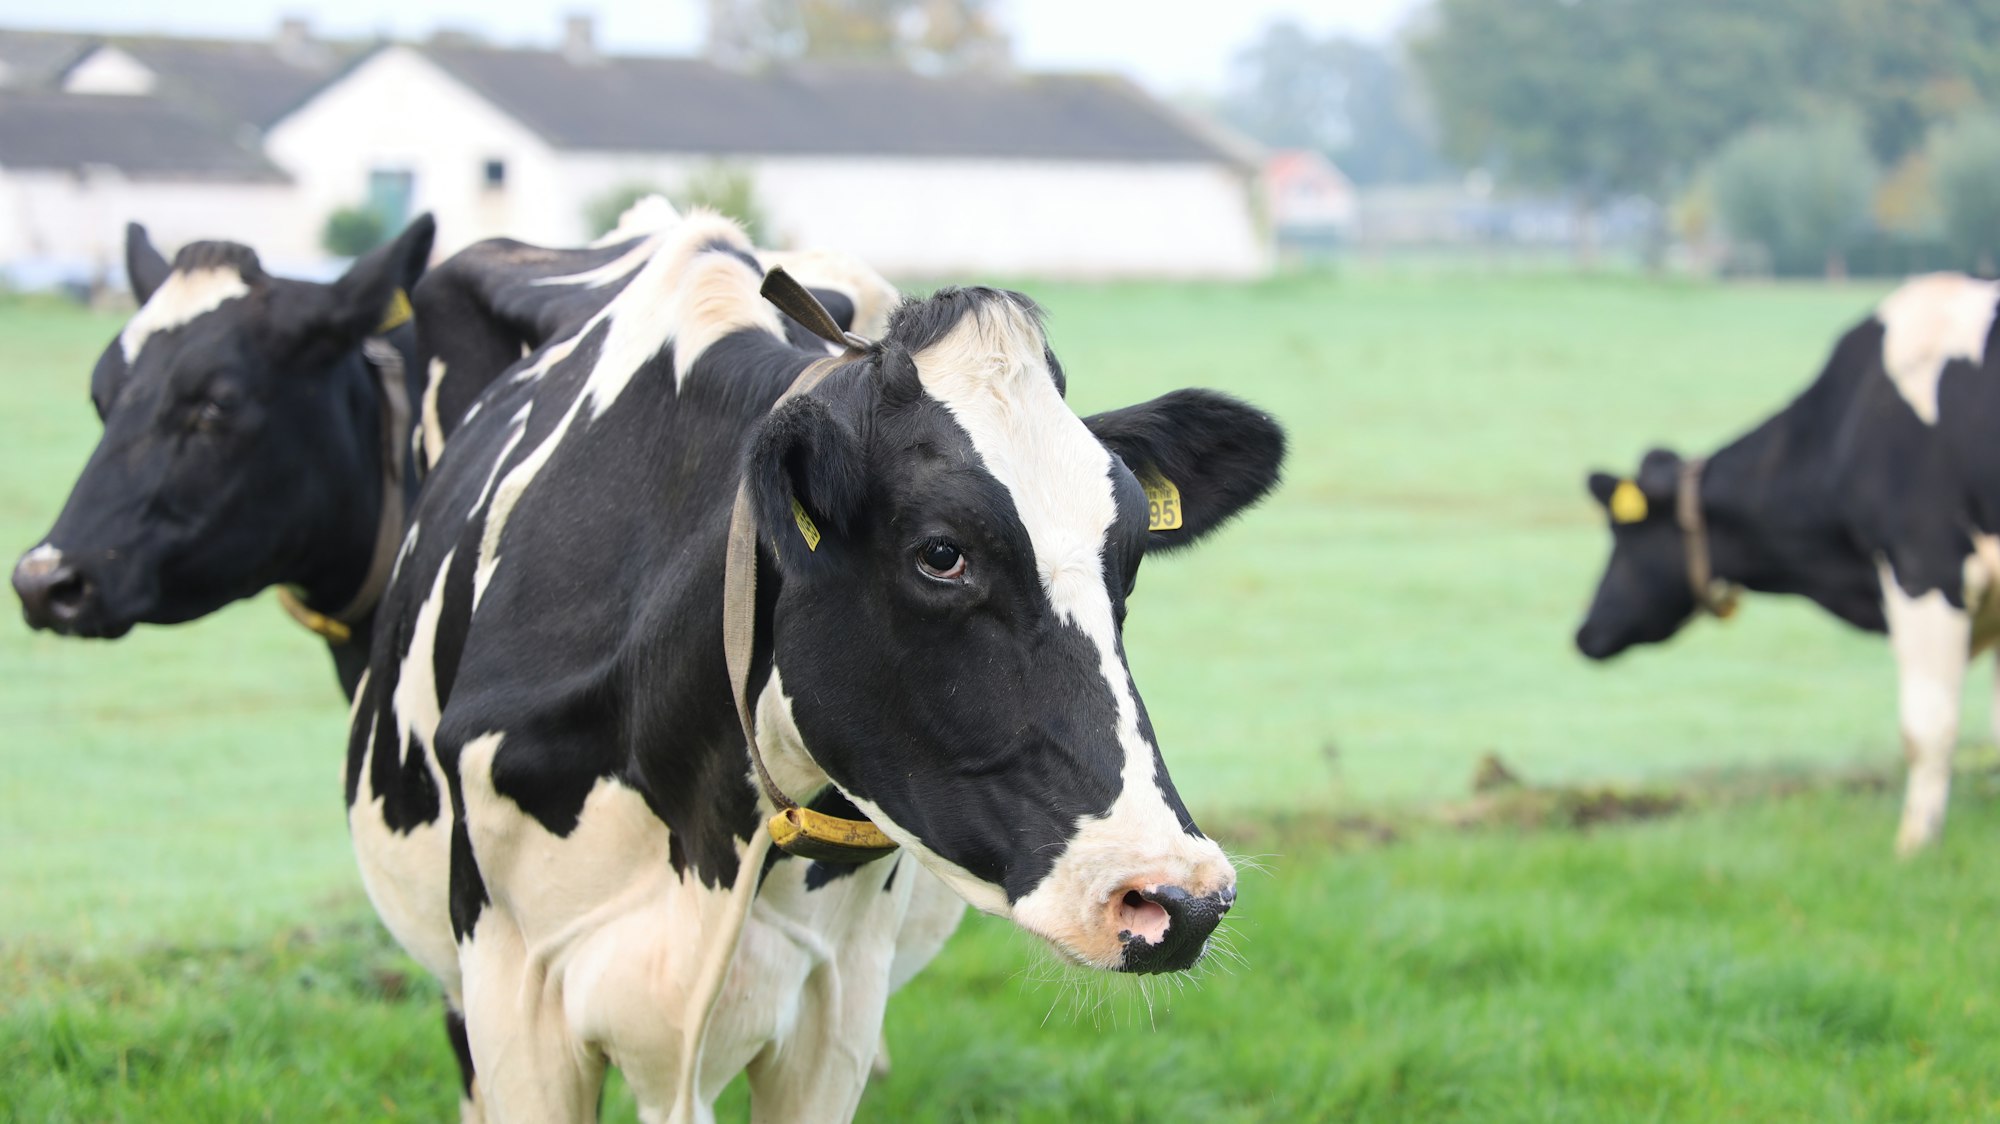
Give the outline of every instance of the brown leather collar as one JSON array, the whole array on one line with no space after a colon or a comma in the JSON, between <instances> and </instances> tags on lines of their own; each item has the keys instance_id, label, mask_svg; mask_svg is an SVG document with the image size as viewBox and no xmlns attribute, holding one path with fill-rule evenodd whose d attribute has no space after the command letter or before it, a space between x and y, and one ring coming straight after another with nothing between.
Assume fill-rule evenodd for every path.
<instances>
[{"instance_id":1,"label":"brown leather collar","mask_svg":"<svg viewBox=\"0 0 2000 1124\"><path fill-rule=\"evenodd\" d=\"M380 406L379 448L382 482L381 505L370 566L360 587L342 608L327 614L307 606L303 592L288 586L278 587L279 606L298 623L337 647L351 641L353 627L374 611L387 587L402 540L405 515L405 478L407 447L404 437L410 413L402 353L382 336L372 336L363 343L363 358L375 378Z\"/></svg>"},{"instance_id":2,"label":"brown leather collar","mask_svg":"<svg viewBox=\"0 0 2000 1124\"><path fill-rule=\"evenodd\" d=\"M1700 492L1701 478L1706 462L1705 457L1684 461L1681 468L1676 497L1676 519L1683 536L1689 585L1698 609L1721 619L1729 619L1737 609L1740 593L1734 586L1715 578Z\"/></svg>"}]
</instances>

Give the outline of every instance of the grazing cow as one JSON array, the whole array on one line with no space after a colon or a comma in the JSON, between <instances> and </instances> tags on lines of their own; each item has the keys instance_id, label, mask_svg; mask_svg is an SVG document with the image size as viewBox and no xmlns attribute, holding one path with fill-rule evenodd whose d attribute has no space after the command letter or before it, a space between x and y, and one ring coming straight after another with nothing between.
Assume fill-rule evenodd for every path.
<instances>
[{"instance_id":1,"label":"grazing cow","mask_svg":"<svg viewBox=\"0 0 2000 1124\"><path fill-rule=\"evenodd\" d=\"M1989 350L2000 283L1944 273L1910 280L1840 340L1818 379L1785 409L1704 460L1688 461L1664 449L1650 452L1630 480L1595 472L1587 484L1610 518L1614 549L1576 644L1590 659L1608 659L1632 645L1666 640L1696 613L1729 614L1738 589L1804 595L1855 627L1889 634L1899 673L1900 724L1910 771L1897 848L1906 855L1935 840L1944 822L1964 672L1970 658L2000 639L2000 445L1991 438L2000 421L2000 359Z\"/></svg>"},{"instance_id":2,"label":"grazing cow","mask_svg":"<svg viewBox=\"0 0 2000 1124\"><path fill-rule=\"evenodd\" d=\"M758 294L763 272L735 224L699 211L674 226L614 297L492 385L443 451L416 509L354 714L347 781L349 806L384 808L391 831L355 834L365 883L390 930L462 1000L481 1113L492 1122L589 1120L607 1063L620 1066L649 1119L701 1119L732 1074L747 1070L759 1120L846 1120L855 1111L926 871L978 908L1012 919L1075 964L1139 973L1192 966L1236 892L1231 864L1196 828L1168 778L1121 648L1122 620L1143 554L1188 545L1264 495L1276 482L1284 438L1269 417L1221 395L1190 390L1084 420L1072 413L1033 304L1011 292L950 289L898 308L883 339L835 361L787 342L779 313ZM756 536L749 557L747 697L773 787L902 846L892 857L851 865L767 853L771 792L755 787L724 657L725 552L739 483ZM421 316L453 272L443 268L415 294ZM824 381L772 409L809 365Z\"/></svg>"},{"instance_id":3,"label":"grazing cow","mask_svg":"<svg viewBox=\"0 0 2000 1124\"><path fill-rule=\"evenodd\" d=\"M349 692L367 664L369 618L389 575L413 486L403 468L409 433L408 405L419 385L405 291L422 275L431 250L434 224L424 215L391 243L361 258L337 282L317 284L269 276L248 246L202 241L183 247L170 266L136 223L127 230L127 269L140 308L101 356L91 380L91 398L105 429L50 533L19 560L11 578L30 626L74 636L116 638L137 624L191 621L272 585L288 586L293 613L329 639L340 680Z\"/></svg>"}]
</instances>

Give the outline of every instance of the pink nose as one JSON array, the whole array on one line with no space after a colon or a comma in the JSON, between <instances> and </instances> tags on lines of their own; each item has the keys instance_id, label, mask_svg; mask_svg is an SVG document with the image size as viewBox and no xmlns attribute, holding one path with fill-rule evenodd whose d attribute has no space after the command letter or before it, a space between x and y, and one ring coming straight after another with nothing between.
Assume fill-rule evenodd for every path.
<instances>
[{"instance_id":1,"label":"pink nose","mask_svg":"<svg viewBox=\"0 0 2000 1124\"><path fill-rule=\"evenodd\" d=\"M1198 897L1180 886L1156 885L1131 885L1109 903L1112 920L1125 951L1119 970L1137 973L1158 973L1184 970L1195 964L1206 950L1207 940L1236 899L1234 886Z\"/></svg>"}]
</instances>

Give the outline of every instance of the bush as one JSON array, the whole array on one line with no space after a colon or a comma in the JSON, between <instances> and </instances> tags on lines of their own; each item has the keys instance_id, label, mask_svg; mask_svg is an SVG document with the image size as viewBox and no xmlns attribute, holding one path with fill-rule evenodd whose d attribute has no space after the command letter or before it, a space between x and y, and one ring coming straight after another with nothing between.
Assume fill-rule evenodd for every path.
<instances>
[{"instance_id":1,"label":"bush","mask_svg":"<svg viewBox=\"0 0 2000 1124\"><path fill-rule=\"evenodd\" d=\"M367 208L351 207L334 211L327 219L322 234L322 246L330 253L340 257L353 258L364 254L385 242L390 233L379 215Z\"/></svg>"},{"instance_id":2,"label":"bush","mask_svg":"<svg viewBox=\"0 0 2000 1124\"><path fill-rule=\"evenodd\" d=\"M586 203L584 213L586 224L592 238L600 237L615 228L621 216L640 199L652 195L666 195L665 191L649 183L631 182L614 188Z\"/></svg>"},{"instance_id":3,"label":"bush","mask_svg":"<svg viewBox=\"0 0 2000 1124\"><path fill-rule=\"evenodd\" d=\"M1823 267L1831 277L1845 274L1844 251L1866 230L1873 190L1879 173L1859 129L1851 122L1835 121L1811 125L1752 129L1732 140L1715 159L1711 179L1717 211L1734 240L1763 248L1771 268L1780 273L1811 272Z\"/></svg>"},{"instance_id":4,"label":"bush","mask_svg":"<svg viewBox=\"0 0 2000 1124\"><path fill-rule=\"evenodd\" d=\"M2000 258L2000 116L1981 113L1967 116L1935 131L1926 146L1933 166L1933 182L1947 237L1969 262L1976 260L1981 273L1993 275L1996 258Z\"/></svg>"},{"instance_id":5,"label":"bush","mask_svg":"<svg viewBox=\"0 0 2000 1124\"><path fill-rule=\"evenodd\" d=\"M768 225L755 195L754 175L746 168L719 162L701 166L689 175L679 191L671 196L680 208L707 207L737 220L755 245L767 245Z\"/></svg>"},{"instance_id":6,"label":"bush","mask_svg":"<svg viewBox=\"0 0 2000 1124\"><path fill-rule=\"evenodd\" d=\"M696 206L710 208L738 221L754 244L767 246L768 224L755 195L754 176L747 168L724 163L710 163L699 167L689 174L679 190L665 190L650 183L632 182L614 188L586 204L585 218L592 237L599 237L613 229L624 212L640 199L655 194L667 196L680 211Z\"/></svg>"}]
</instances>

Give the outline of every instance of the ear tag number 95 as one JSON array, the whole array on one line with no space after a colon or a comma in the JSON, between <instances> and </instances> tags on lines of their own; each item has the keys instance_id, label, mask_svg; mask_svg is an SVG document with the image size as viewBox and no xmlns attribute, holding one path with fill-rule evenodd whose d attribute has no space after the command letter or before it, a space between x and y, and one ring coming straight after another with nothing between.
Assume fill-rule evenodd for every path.
<instances>
[{"instance_id":1,"label":"ear tag number 95","mask_svg":"<svg viewBox=\"0 0 2000 1124\"><path fill-rule=\"evenodd\" d=\"M1156 532L1180 529L1183 525L1182 502L1180 493L1176 485L1156 473L1148 473L1140 478L1148 503L1149 531Z\"/></svg>"}]
</instances>

